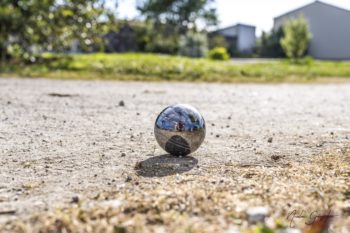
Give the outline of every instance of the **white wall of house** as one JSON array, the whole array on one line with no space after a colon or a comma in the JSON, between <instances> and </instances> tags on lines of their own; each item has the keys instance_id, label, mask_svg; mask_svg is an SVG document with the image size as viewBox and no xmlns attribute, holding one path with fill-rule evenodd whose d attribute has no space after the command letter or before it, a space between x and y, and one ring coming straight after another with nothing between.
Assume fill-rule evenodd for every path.
<instances>
[{"instance_id":1,"label":"white wall of house","mask_svg":"<svg viewBox=\"0 0 350 233\"><path fill-rule=\"evenodd\" d=\"M248 54L253 52L255 47L256 47L256 36L255 32L256 28L253 26L241 24L238 24L233 26L216 31L216 33L219 33L220 35L232 38L236 38L237 40L237 50L242 53L248 53Z\"/></svg>"},{"instance_id":2,"label":"white wall of house","mask_svg":"<svg viewBox=\"0 0 350 233\"><path fill-rule=\"evenodd\" d=\"M238 35L237 40L237 47L239 51L245 53L249 53L253 52L253 51L256 46L256 42L255 27L243 25L238 24L237 27L238 32L237 35Z\"/></svg>"},{"instance_id":3,"label":"white wall of house","mask_svg":"<svg viewBox=\"0 0 350 233\"><path fill-rule=\"evenodd\" d=\"M288 20L299 17L302 15L306 18L309 24L312 35L308 54L318 59L341 60L350 60L350 11L333 6L322 2L317 1L306 6L290 12L274 19L274 28L276 29L280 27Z\"/></svg>"}]
</instances>

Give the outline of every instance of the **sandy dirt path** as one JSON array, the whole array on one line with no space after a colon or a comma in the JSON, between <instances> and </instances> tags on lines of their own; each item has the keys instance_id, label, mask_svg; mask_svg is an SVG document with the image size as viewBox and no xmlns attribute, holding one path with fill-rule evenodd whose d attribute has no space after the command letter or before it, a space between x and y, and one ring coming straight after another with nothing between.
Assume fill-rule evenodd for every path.
<instances>
[{"instance_id":1,"label":"sandy dirt path","mask_svg":"<svg viewBox=\"0 0 350 233\"><path fill-rule=\"evenodd\" d=\"M14 215L0 214L0 222L44 210L50 210L63 203L69 203L73 197L85 198L89 199L101 192L111 190L124 184L132 176L137 176L140 182L154 182L154 186L179 172L185 175L204 175L207 167L221 167L230 163L238 164L242 166L258 166L267 167L297 162L306 163L318 155L328 152L338 152L349 146L350 128L350 84L315 84L299 85L289 84L267 85L205 84L94 81L67 81L36 79L0 79L0 211L15 211ZM207 126L207 136L201 148L187 159L176 162L157 146L153 133L153 126L158 113L167 106L175 103L187 103L196 107L204 116ZM177 163L175 168L166 168L158 167L159 171L147 171L147 164L158 163L167 163ZM146 170L141 172L135 170L135 163L144 162ZM120 101L124 102L126 106L120 106ZM216 177L225 177L223 173Z\"/></svg>"}]
</instances>

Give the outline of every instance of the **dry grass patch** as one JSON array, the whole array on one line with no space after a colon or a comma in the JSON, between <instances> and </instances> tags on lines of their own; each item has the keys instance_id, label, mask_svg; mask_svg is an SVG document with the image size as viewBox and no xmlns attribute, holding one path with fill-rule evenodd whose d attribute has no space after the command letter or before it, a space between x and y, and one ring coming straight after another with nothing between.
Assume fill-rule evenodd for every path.
<instances>
[{"instance_id":1,"label":"dry grass patch","mask_svg":"<svg viewBox=\"0 0 350 233\"><path fill-rule=\"evenodd\" d=\"M19 220L11 222L1 228L1 232L92 232L96 233L123 232L225 232L234 226L245 232L276 232L274 231L265 231L261 228L256 229L247 222L246 210L251 207L264 206L268 207L269 214L264 224L273 229L277 229L287 227L291 224L300 229L304 228L307 219L296 218L292 221L286 217L294 210L309 215L315 213L321 214L328 210L337 215L332 225L333 232L349 232L350 226L350 154L348 150L331 155L317 156L310 162L300 163L283 163L283 161L271 161L271 167L251 166L243 166L239 164L223 164L219 166L201 167L194 169L188 173L160 178L148 178L137 176L135 171L128 171L125 175L127 179L124 185L117 186L112 192L106 192L66 206L54 212L42 213L24 220Z\"/></svg>"}]
</instances>

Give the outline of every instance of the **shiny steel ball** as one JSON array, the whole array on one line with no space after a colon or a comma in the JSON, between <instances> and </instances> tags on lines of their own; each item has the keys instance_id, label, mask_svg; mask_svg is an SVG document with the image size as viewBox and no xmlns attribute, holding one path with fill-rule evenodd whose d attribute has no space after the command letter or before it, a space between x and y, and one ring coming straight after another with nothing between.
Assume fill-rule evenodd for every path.
<instances>
[{"instance_id":1,"label":"shiny steel ball","mask_svg":"<svg viewBox=\"0 0 350 233\"><path fill-rule=\"evenodd\" d=\"M158 143L165 151L172 155L177 156L185 156L195 151L199 148L205 137L206 131L204 118L202 116L195 108L189 105L181 104L177 104L168 107L163 110L159 115L156 120L154 130L155 136Z\"/></svg>"}]
</instances>

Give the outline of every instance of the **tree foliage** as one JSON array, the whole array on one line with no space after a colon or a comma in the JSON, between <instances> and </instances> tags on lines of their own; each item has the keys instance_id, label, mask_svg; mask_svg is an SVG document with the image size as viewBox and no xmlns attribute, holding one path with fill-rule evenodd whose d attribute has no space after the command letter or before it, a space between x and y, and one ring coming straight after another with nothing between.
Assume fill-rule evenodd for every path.
<instances>
[{"instance_id":1,"label":"tree foliage","mask_svg":"<svg viewBox=\"0 0 350 233\"><path fill-rule=\"evenodd\" d=\"M207 47L207 40L205 34L198 33L198 25L210 27L217 24L218 22L217 14L214 5L215 0L140 0L137 7L141 15L146 18L147 32L144 37L145 50L149 52L155 52L175 54L177 53L182 55L198 57L205 56ZM192 44L194 47L190 48Z\"/></svg>"},{"instance_id":2,"label":"tree foliage","mask_svg":"<svg viewBox=\"0 0 350 233\"><path fill-rule=\"evenodd\" d=\"M273 30L269 33L263 32L261 36L260 40L258 44L258 53L261 57L274 58L280 58L285 57L285 54L280 43L280 42L284 35L283 29L281 28L280 28L276 30Z\"/></svg>"},{"instance_id":3,"label":"tree foliage","mask_svg":"<svg viewBox=\"0 0 350 233\"><path fill-rule=\"evenodd\" d=\"M197 58L201 57L205 57L207 55L208 45L207 35L203 33L193 32L194 31L189 31L185 34L187 35L183 35L180 37L179 46L179 54L183 56L193 57L197 57Z\"/></svg>"},{"instance_id":4,"label":"tree foliage","mask_svg":"<svg viewBox=\"0 0 350 233\"><path fill-rule=\"evenodd\" d=\"M82 50L89 51L97 47L102 44L101 32L102 26L101 17L107 13L104 7L104 1L98 0L0 0L0 52L3 61L10 56L21 56L26 59L32 59L34 54L44 51L65 51L71 44L72 40L78 40Z\"/></svg>"},{"instance_id":5,"label":"tree foliage","mask_svg":"<svg viewBox=\"0 0 350 233\"><path fill-rule=\"evenodd\" d=\"M201 22L208 26L216 25L218 21L216 10L213 6L214 0L144 0L139 3L138 9L142 15L146 16L146 18L152 20L156 22L166 23L181 28L182 34L185 34L188 28L196 28L197 24L200 20Z\"/></svg>"},{"instance_id":6,"label":"tree foliage","mask_svg":"<svg viewBox=\"0 0 350 233\"><path fill-rule=\"evenodd\" d=\"M229 44L224 36L218 34L210 35L209 33L209 42L208 40L209 45L209 49L213 49L219 47L223 47L227 49L229 48Z\"/></svg>"},{"instance_id":7,"label":"tree foliage","mask_svg":"<svg viewBox=\"0 0 350 233\"><path fill-rule=\"evenodd\" d=\"M137 36L138 47L138 51L143 52L155 53L170 54L177 54L179 49L179 44L180 36L176 30L168 24L158 24L156 25L151 22L142 22L136 27L134 27Z\"/></svg>"},{"instance_id":8,"label":"tree foliage","mask_svg":"<svg viewBox=\"0 0 350 233\"><path fill-rule=\"evenodd\" d=\"M305 55L305 53L308 48L311 37L311 34L309 30L309 25L304 17L300 16L300 17L296 19L290 20L283 26L284 36L281 40L281 45L285 52L288 58L292 59L292 61L296 62Z\"/></svg>"}]
</instances>

